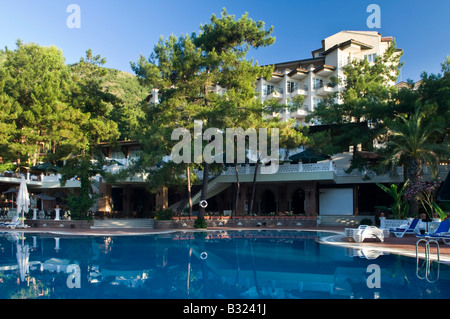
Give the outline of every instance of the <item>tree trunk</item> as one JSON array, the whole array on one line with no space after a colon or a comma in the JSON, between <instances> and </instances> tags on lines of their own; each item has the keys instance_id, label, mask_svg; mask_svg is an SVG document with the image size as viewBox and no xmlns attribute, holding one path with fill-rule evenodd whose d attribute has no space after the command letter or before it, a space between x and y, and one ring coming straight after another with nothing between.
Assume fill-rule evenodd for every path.
<instances>
[{"instance_id":1,"label":"tree trunk","mask_svg":"<svg viewBox=\"0 0 450 319\"><path fill-rule=\"evenodd\" d=\"M208 183L208 172L209 168L207 163L205 162L203 162L203 177L202 190L200 202L204 200L206 200L207 195ZM204 218L205 214L205 208L204 208L200 206L199 213L198 217L199 219Z\"/></svg>"},{"instance_id":2,"label":"tree trunk","mask_svg":"<svg viewBox=\"0 0 450 319\"><path fill-rule=\"evenodd\" d=\"M409 161L406 171L407 175L407 177L409 180L411 185L414 185L416 183L421 171L421 164L419 160L414 158ZM409 200L409 212L410 216L415 217L417 217L419 212L419 200L415 197Z\"/></svg>"},{"instance_id":3,"label":"tree trunk","mask_svg":"<svg viewBox=\"0 0 450 319\"><path fill-rule=\"evenodd\" d=\"M235 201L234 206L235 210L234 215L237 216L238 216L238 206L239 202L240 186L239 180L238 167L237 163L235 163L236 185L235 183Z\"/></svg>"},{"instance_id":4,"label":"tree trunk","mask_svg":"<svg viewBox=\"0 0 450 319\"><path fill-rule=\"evenodd\" d=\"M252 189L252 193L250 202L249 207L249 214L253 214L253 208L255 195L256 189L256 184L257 174L259 166L259 162L258 160L255 164L255 169L253 178Z\"/></svg>"},{"instance_id":5,"label":"tree trunk","mask_svg":"<svg viewBox=\"0 0 450 319\"><path fill-rule=\"evenodd\" d=\"M188 164L186 168L187 180L187 190L188 194L189 210L189 219L191 218L193 209L192 208L192 203L191 190L190 173L190 168Z\"/></svg>"}]
</instances>

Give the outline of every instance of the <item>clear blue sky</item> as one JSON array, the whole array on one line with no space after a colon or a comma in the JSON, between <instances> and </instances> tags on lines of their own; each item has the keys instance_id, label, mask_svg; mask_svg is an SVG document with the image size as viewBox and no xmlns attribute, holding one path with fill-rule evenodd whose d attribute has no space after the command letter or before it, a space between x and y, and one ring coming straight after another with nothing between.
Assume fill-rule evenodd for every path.
<instances>
[{"instance_id":1,"label":"clear blue sky","mask_svg":"<svg viewBox=\"0 0 450 319\"><path fill-rule=\"evenodd\" d=\"M292 0L288 1L244 0L165 0L161 1L121 0L0 0L0 48L6 46L10 49L14 49L16 40L20 38L25 42L34 42L43 45L55 45L63 51L67 63L73 63L79 60L89 48L107 58L107 66L125 71L131 72L130 61L136 61L141 54L148 57L160 36L188 34L198 31L199 25L207 23L214 12L219 16L223 7L238 18L247 11L252 19L265 21L267 27L274 26L275 44L270 47L252 51L248 58L252 57L262 65L311 57L311 51L321 47L321 40L342 30L357 30L378 31L384 36L394 36L398 47L404 49L404 66L401 76L402 80L410 79L419 80L421 72L440 73L440 64L450 52L450 0L419 0L346 0L336 1ZM371 14L366 12L367 5L374 3L381 7L381 29L369 29L366 23L367 17ZM66 10L70 4L76 4L80 7L81 28L67 28L66 21L70 14Z\"/></svg>"}]
</instances>

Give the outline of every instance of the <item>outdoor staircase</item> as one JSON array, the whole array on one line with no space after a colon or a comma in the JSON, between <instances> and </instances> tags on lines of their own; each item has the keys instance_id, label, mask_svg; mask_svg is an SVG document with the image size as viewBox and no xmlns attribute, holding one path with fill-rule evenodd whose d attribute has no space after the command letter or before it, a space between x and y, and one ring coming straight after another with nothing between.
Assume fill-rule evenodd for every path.
<instances>
[{"instance_id":1,"label":"outdoor staircase","mask_svg":"<svg viewBox=\"0 0 450 319\"><path fill-rule=\"evenodd\" d=\"M207 195L206 200L218 194L229 187L232 183L221 183L217 180L221 175L217 175L210 179L208 183ZM187 197L181 200L169 206L169 209L176 211L180 211L189 206ZM200 201L202 192L201 190L191 196L192 205L198 204Z\"/></svg>"},{"instance_id":2,"label":"outdoor staircase","mask_svg":"<svg viewBox=\"0 0 450 319\"><path fill-rule=\"evenodd\" d=\"M224 190L228 188L232 183L224 183L217 179L221 176L219 176L210 180L208 183L207 195L206 199L208 199L220 193ZM193 197L192 195L192 201L193 205L194 205L200 202L201 195L202 191L197 192Z\"/></svg>"},{"instance_id":3,"label":"outdoor staircase","mask_svg":"<svg viewBox=\"0 0 450 319\"><path fill-rule=\"evenodd\" d=\"M154 229L154 220L146 218L134 218L132 219L110 219L98 220L94 220L94 225L90 229L103 229L124 228L147 228Z\"/></svg>"}]
</instances>

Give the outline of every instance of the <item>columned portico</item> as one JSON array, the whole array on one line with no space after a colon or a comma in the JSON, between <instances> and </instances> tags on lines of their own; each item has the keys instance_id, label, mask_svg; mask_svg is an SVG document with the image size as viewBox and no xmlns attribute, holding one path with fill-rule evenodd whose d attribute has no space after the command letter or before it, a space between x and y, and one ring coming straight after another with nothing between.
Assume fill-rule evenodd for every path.
<instances>
[{"instance_id":1,"label":"columned portico","mask_svg":"<svg viewBox=\"0 0 450 319\"><path fill-rule=\"evenodd\" d=\"M307 181L303 182L279 183L257 183L253 206L253 212L258 215L288 214L312 216L318 215L318 196L317 183L314 181ZM252 188L252 183L241 183L241 195L239 199L237 215L242 215L251 214L248 210L250 204ZM221 203L221 207L233 207L234 203L234 187L231 186L216 197Z\"/></svg>"}]
</instances>

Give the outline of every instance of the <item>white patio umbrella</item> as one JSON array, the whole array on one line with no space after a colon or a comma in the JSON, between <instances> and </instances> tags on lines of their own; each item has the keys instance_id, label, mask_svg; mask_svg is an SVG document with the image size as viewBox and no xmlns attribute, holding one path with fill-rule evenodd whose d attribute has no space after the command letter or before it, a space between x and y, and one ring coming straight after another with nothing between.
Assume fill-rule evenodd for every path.
<instances>
[{"instance_id":1,"label":"white patio umbrella","mask_svg":"<svg viewBox=\"0 0 450 319\"><path fill-rule=\"evenodd\" d=\"M17 203L17 213L19 218L21 212L22 214L22 226L24 223L24 213L29 211L28 210L30 205L30 201L27 187L26 182L24 177L22 175L22 177L16 201Z\"/></svg>"}]
</instances>

